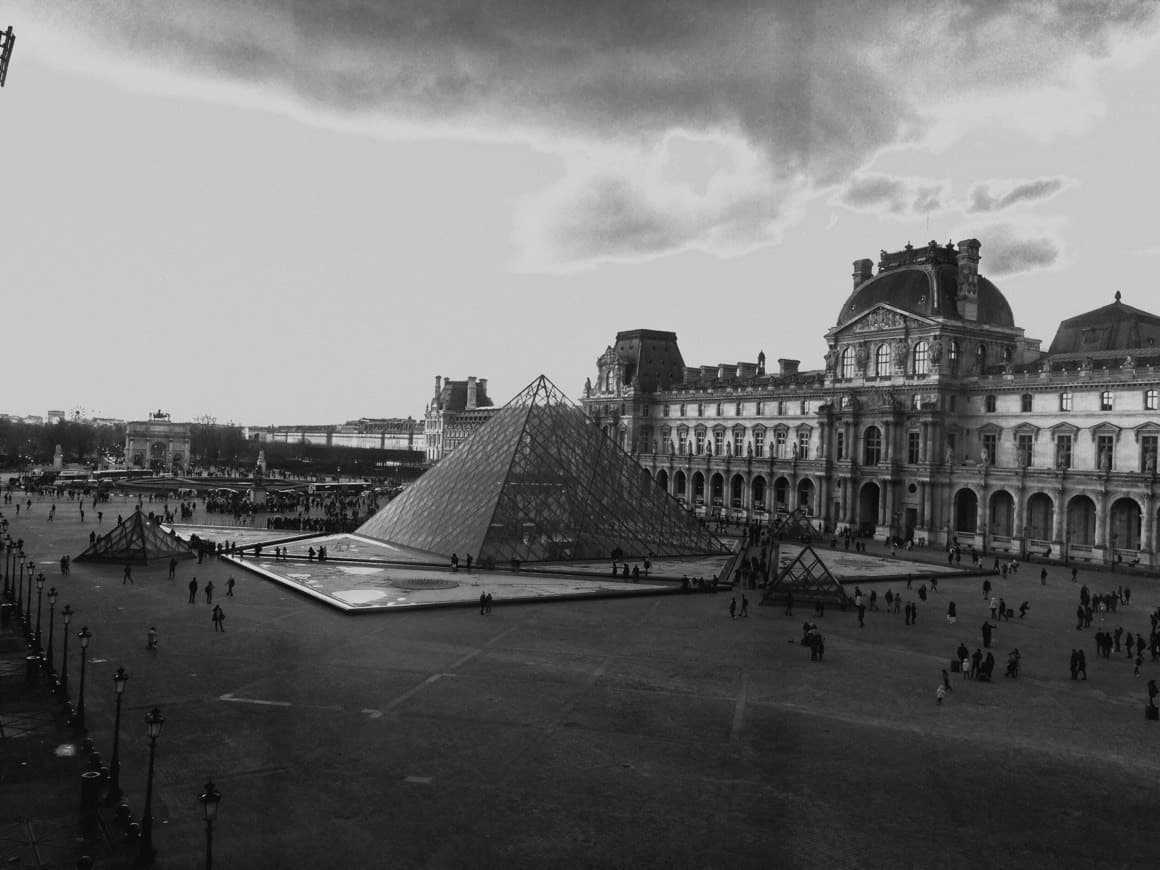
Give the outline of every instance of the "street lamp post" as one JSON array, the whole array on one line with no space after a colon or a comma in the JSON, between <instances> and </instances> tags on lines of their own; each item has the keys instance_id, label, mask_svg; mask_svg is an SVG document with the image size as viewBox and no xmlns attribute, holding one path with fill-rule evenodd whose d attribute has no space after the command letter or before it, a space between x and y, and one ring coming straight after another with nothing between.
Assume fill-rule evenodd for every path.
<instances>
[{"instance_id":1,"label":"street lamp post","mask_svg":"<svg viewBox=\"0 0 1160 870\"><path fill-rule=\"evenodd\" d=\"M24 565L23 554L22 552L18 554L19 567L16 590L17 612L17 617L22 616L23 604L23 591Z\"/></svg>"},{"instance_id":2,"label":"street lamp post","mask_svg":"<svg viewBox=\"0 0 1160 870\"><path fill-rule=\"evenodd\" d=\"M217 817L218 809L222 796L211 780L205 784L204 793L198 797L203 807L203 813L206 824L206 870L212 870L212 844L213 824Z\"/></svg>"},{"instance_id":3,"label":"street lamp post","mask_svg":"<svg viewBox=\"0 0 1160 870\"><path fill-rule=\"evenodd\" d=\"M76 714L76 727L83 729L85 725L85 682L87 651L92 635L87 626L83 626L77 634L81 648L81 675L79 693L79 699Z\"/></svg>"},{"instance_id":4,"label":"street lamp post","mask_svg":"<svg viewBox=\"0 0 1160 870\"><path fill-rule=\"evenodd\" d=\"M68 699L68 650L69 628L73 614L72 605L66 604L62 611L63 639L62 662L60 682L60 691L62 699Z\"/></svg>"},{"instance_id":5,"label":"street lamp post","mask_svg":"<svg viewBox=\"0 0 1160 870\"><path fill-rule=\"evenodd\" d=\"M119 783L119 727L120 723L123 693L129 678L123 667L119 666L113 677L116 695L116 703L113 750L110 772L110 785L108 799L110 804L115 804L120 800L122 793Z\"/></svg>"},{"instance_id":6,"label":"street lamp post","mask_svg":"<svg viewBox=\"0 0 1160 870\"><path fill-rule=\"evenodd\" d=\"M54 585L49 590L48 597L50 612L48 647L46 664L50 675L54 673L54 655L53 650L55 609L55 605L58 599L58 593Z\"/></svg>"},{"instance_id":7,"label":"street lamp post","mask_svg":"<svg viewBox=\"0 0 1160 870\"><path fill-rule=\"evenodd\" d=\"M26 599L25 625L26 629L25 633L30 635L31 615L31 610L32 588L34 577L35 563L30 559L27 566L28 570L28 587Z\"/></svg>"},{"instance_id":8,"label":"street lamp post","mask_svg":"<svg viewBox=\"0 0 1160 870\"><path fill-rule=\"evenodd\" d=\"M156 707L146 715L145 719L150 745L146 798L141 825L141 838L142 842L139 856L142 863L146 864L150 863L155 853L152 841L153 820L152 815L152 798L155 754L156 743L166 719Z\"/></svg>"},{"instance_id":9,"label":"street lamp post","mask_svg":"<svg viewBox=\"0 0 1160 870\"><path fill-rule=\"evenodd\" d=\"M5 557L5 566L3 582L3 589L5 598L11 599L11 580L10 576L11 556L13 545L9 539L3 545Z\"/></svg>"},{"instance_id":10,"label":"street lamp post","mask_svg":"<svg viewBox=\"0 0 1160 870\"><path fill-rule=\"evenodd\" d=\"M41 626L42 604L45 579L44 574L39 574L36 579L37 597L37 616L35 638L36 649L38 654L43 652Z\"/></svg>"}]
</instances>

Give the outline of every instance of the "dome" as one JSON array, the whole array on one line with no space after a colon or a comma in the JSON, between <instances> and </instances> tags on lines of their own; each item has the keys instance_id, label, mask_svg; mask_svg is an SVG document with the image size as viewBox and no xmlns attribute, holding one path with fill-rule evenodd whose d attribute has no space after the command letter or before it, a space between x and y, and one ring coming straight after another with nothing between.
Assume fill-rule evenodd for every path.
<instances>
[{"instance_id":1,"label":"dome","mask_svg":"<svg viewBox=\"0 0 1160 870\"><path fill-rule=\"evenodd\" d=\"M923 316L961 319L956 304L959 276L958 266L953 262L954 253L945 256L939 248L939 257L931 257L929 261L897 266L885 259L896 255L884 255L878 274L863 281L846 300L838 316L837 325L842 326L880 304L888 304L902 310ZM1011 328L1015 325L1010 305L996 286L986 278L977 276L977 322Z\"/></svg>"}]
</instances>

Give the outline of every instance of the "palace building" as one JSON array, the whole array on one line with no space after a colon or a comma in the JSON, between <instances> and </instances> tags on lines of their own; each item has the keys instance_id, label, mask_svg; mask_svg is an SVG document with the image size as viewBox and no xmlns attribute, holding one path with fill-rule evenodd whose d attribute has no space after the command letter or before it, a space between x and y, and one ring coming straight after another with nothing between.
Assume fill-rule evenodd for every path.
<instances>
[{"instance_id":1,"label":"palace building","mask_svg":"<svg viewBox=\"0 0 1160 870\"><path fill-rule=\"evenodd\" d=\"M584 387L584 411L623 449L633 454L665 490L702 515L763 522L800 507L819 527L943 544L953 541L993 552L1158 566L1156 460L1160 429L1160 317L1127 305L1118 292L1108 304L1063 320L1046 352L1018 326L1003 292L979 272L981 242L972 239L881 253L876 269L869 258L854 261L853 286L826 336L825 368L801 372L798 360L779 359L776 371L767 371L764 352L755 361L692 367L685 365L674 333L650 330L623 331L597 360L597 376Z\"/></svg>"}]
</instances>

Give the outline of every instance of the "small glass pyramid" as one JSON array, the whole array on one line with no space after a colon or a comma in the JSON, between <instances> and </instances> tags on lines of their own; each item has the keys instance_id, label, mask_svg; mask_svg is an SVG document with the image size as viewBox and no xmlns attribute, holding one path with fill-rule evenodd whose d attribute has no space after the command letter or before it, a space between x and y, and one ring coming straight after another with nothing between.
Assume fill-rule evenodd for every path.
<instances>
[{"instance_id":1,"label":"small glass pyramid","mask_svg":"<svg viewBox=\"0 0 1160 870\"><path fill-rule=\"evenodd\" d=\"M162 528L145 517L138 507L134 512L106 534L96 539L93 544L77 557L77 561L111 561L136 564L145 563L152 559L191 558L193 554L185 543L175 536L167 534Z\"/></svg>"},{"instance_id":2,"label":"small glass pyramid","mask_svg":"<svg viewBox=\"0 0 1160 870\"><path fill-rule=\"evenodd\" d=\"M695 555L726 552L728 548L653 480L645 470L587 419L583 412L541 374L470 438L357 530L360 535L449 557L452 553L497 563L605 559L618 550L623 558Z\"/></svg>"}]
</instances>

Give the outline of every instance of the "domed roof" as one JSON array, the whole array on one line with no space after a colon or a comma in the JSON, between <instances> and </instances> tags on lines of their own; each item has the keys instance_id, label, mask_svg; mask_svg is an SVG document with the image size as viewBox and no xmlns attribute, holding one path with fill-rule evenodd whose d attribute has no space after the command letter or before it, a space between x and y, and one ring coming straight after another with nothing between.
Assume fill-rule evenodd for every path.
<instances>
[{"instance_id":1,"label":"domed roof","mask_svg":"<svg viewBox=\"0 0 1160 870\"><path fill-rule=\"evenodd\" d=\"M961 319L956 304L959 273L957 265L935 261L880 269L877 275L861 283L847 299L838 315L837 325L842 326L882 303L923 316ZM1006 327L1014 327L1014 318L1009 304L997 287L985 277L977 276L977 322Z\"/></svg>"},{"instance_id":2,"label":"domed roof","mask_svg":"<svg viewBox=\"0 0 1160 870\"><path fill-rule=\"evenodd\" d=\"M1066 354L1155 348L1160 342L1160 317L1122 303L1121 294L1117 291L1113 303L1062 321L1050 346L1048 354Z\"/></svg>"}]
</instances>

